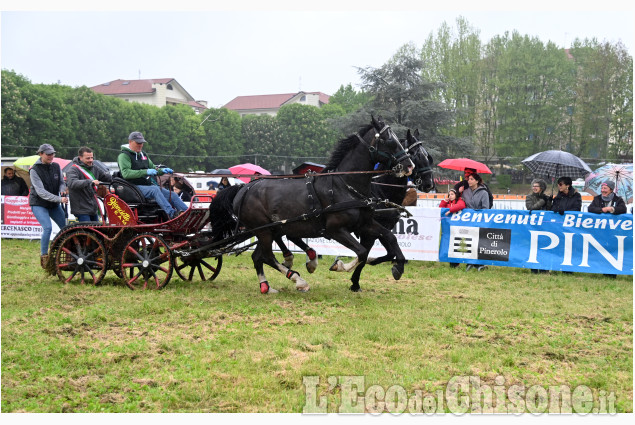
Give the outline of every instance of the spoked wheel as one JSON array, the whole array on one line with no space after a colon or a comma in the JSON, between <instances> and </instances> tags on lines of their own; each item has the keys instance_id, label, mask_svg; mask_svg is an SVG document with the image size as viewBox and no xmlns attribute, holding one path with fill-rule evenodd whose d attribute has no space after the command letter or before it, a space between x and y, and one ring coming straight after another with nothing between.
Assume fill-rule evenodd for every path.
<instances>
[{"instance_id":1,"label":"spoked wheel","mask_svg":"<svg viewBox=\"0 0 635 425\"><path fill-rule=\"evenodd\" d=\"M120 261L121 267L121 274L125 280L127 285L132 289L161 289L167 285L171 277L173 270L173 264L172 253L168 246L162 238L157 235L151 234L143 234L135 237L129 242L126 245Z\"/></svg>"},{"instance_id":2,"label":"spoked wheel","mask_svg":"<svg viewBox=\"0 0 635 425\"><path fill-rule=\"evenodd\" d=\"M195 276L199 276L202 281L212 281L217 277L221 270L222 266L222 256L215 257L206 258L186 257L175 257L175 269L178 276L185 281L192 281Z\"/></svg>"},{"instance_id":3,"label":"spoked wheel","mask_svg":"<svg viewBox=\"0 0 635 425\"><path fill-rule=\"evenodd\" d=\"M60 280L65 283L74 282L97 285L102 281L107 271L107 257L104 245L94 233L83 231L78 231L67 235L60 244L56 256L55 261L56 273Z\"/></svg>"}]
</instances>

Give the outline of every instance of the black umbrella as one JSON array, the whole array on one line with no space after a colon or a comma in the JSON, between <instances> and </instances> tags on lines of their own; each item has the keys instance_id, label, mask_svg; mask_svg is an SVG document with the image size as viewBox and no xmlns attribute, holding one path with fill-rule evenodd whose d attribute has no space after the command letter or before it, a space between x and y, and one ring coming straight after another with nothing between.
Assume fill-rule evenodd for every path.
<instances>
[{"instance_id":1,"label":"black umbrella","mask_svg":"<svg viewBox=\"0 0 635 425\"><path fill-rule=\"evenodd\" d=\"M567 152L556 150L551 150L534 154L524 159L522 163L528 167L535 175L542 176L549 178L556 178L564 176L570 177L573 179L582 178L592 171L588 165L582 160L576 156Z\"/></svg>"},{"instance_id":2,"label":"black umbrella","mask_svg":"<svg viewBox=\"0 0 635 425\"><path fill-rule=\"evenodd\" d=\"M228 169L216 169L211 172L213 174L223 174L230 175L233 173Z\"/></svg>"}]
</instances>

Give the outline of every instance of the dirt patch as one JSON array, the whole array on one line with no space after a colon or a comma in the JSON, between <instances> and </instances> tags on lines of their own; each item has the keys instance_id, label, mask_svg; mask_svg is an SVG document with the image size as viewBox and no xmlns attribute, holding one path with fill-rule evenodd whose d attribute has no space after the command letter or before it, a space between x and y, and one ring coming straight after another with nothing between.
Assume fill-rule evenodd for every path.
<instances>
[{"instance_id":1,"label":"dirt patch","mask_svg":"<svg viewBox=\"0 0 635 425\"><path fill-rule=\"evenodd\" d=\"M107 393L109 394L104 394L100 399L100 403L105 404L120 404L124 402L125 400L124 396L120 394L112 393Z\"/></svg>"}]
</instances>

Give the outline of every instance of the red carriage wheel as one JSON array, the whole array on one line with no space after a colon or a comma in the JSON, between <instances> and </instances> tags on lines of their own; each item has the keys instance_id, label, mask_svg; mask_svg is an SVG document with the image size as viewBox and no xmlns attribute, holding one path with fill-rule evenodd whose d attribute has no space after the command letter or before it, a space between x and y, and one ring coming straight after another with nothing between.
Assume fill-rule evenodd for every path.
<instances>
[{"instance_id":1,"label":"red carriage wheel","mask_svg":"<svg viewBox=\"0 0 635 425\"><path fill-rule=\"evenodd\" d=\"M222 256L202 258L192 256L190 257L175 257L175 269L178 276L185 281L192 281L195 276L197 276L203 281L213 281L218 275L222 267Z\"/></svg>"},{"instance_id":2,"label":"red carriage wheel","mask_svg":"<svg viewBox=\"0 0 635 425\"><path fill-rule=\"evenodd\" d=\"M56 274L63 283L76 282L83 284L92 284L97 285L102 281L107 271L107 257L104 245L95 234L85 231L78 231L69 234L62 240L57 249L55 261Z\"/></svg>"},{"instance_id":3,"label":"red carriage wheel","mask_svg":"<svg viewBox=\"0 0 635 425\"><path fill-rule=\"evenodd\" d=\"M127 285L132 289L161 289L167 285L171 277L173 270L173 264L172 253L169 247L166 243L160 236L152 234L142 234L135 237L128 242L125 247L121 258L120 265L121 274L125 280Z\"/></svg>"}]
</instances>

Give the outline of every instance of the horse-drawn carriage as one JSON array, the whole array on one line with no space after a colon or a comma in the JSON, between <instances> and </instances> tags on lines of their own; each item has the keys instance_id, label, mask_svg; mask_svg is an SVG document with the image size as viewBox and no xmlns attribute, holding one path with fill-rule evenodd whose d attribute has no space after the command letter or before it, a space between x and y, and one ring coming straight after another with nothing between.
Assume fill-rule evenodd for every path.
<instances>
[{"instance_id":1,"label":"horse-drawn carriage","mask_svg":"<svg viewBox=\"0 0 635 425\"><path fill-rule=\"evenodd\" d=\"M379 162L400 176L415 173L425 192L433 187L431 166L432 160L417 140L409 141L410 148L405 148L386 124L373 118L371 125L346 139L340 141L325 172L304 177L273 180L260 179L243 186L223 190L212 203L211 197L193 199L189 210L170 220L156 204L145 199L134 185L116 177L104 197L105 223L77 223L64 227L52 242L45 269L65 282L99 284L110 269L132 289L159 289L167 285L175 271L180 278L187 281L199 276L203 280L214 280L220 272L223 254L239 254L256 244L252 257L258 276L261 293L271 292L262 267L264 263L283 273L302 291L308 290L308 285L291 266L278 263L271 251L271 243L286 234L292 242L304 237L325 236L336 240L354 251L358 259L352 279L352 290L359 290L359 277L370 249L376 239L380 240L389 253L379 261L396 260L392 276L401 276L405 259L393 234L373 218L374 206L369 202L372 175L375 164ZM256 205L263 204L277 205L262 216L252 215L263 209ZM410 159L416 155L421 158L418 165ZM358 232L360 242L350 235ZM257 242L248 242L255 235Z\"/></svg>"},{"instance_id":2,"label":"horse-drawn carriage","mask_svg":"<svg viewBox=\"0 0 635 425\"><path fill-rule=\"evenodd\" d=\"M225 241L222 247L189 253L207 244L209 240L210 228L209 196L193 198L189 209L175 218L170 220L154 201L147 200L134 185L121 178L114 178L112 183L106 184L107 190L102 199L104 206L104 223L84 222L75 223L64 227L53 240L45 268L51 274L55 274L65 283L99 284L109 269L124 280L131 289L159 289L168 284L174 271L182 280L191 280L196 276L204 280L213 280L220 272L222 265L222 255L231 252L238 252L248 247L237 247L233 240Z\"/></svg>"}]
</instances>

